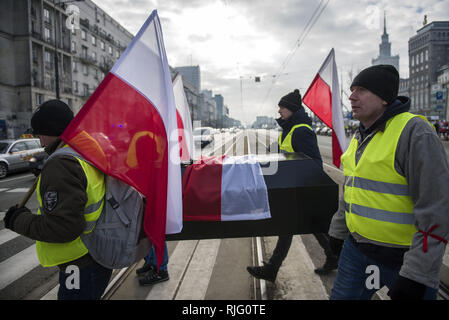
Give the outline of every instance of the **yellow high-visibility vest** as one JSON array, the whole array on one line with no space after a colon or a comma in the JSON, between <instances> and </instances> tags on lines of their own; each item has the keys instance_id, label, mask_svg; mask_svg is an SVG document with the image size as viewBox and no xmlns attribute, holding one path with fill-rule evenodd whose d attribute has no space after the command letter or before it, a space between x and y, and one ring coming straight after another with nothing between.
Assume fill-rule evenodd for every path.
<instances>
[{"instance_id":1,"label":"yellow high-visibility vest","mask_svg":"<svg viewBox=\"0 0 449 320\"><path fill-rule=\"evenodd\" d=\"M310 125L304 124L300 124L293 126L282 142L282 131L280 134L278 140L280 151L286 153L291 153L295 152L292 145L292 136L295 129L299 127L306 127L313 131L313 130Z\"/></svg>"},{"instance_id":2,"label":"yellow high-visibility vest","mask_svg":"<svg viewBox=\"0 0 449 320\"><path fill-rule=\"evenodd\" d=\"M87 200L84 210L84 217L86 221L86 227L83 234L89 233L94 229L95 225L101 214L104 204L105 189L104 174L100 171L85 161L75 157L79 162L87 178L87 190L86 188ZM88 253L88 250L82 241L80 236L73 241L65 243L52 243L40 241L36 241L37 255L42 266L49 267L69 262L77 259ZM40 187L41 177L39 177L37 188L37 198L40 206L36 214L42 214L42 198L40 192Z\"/></svg>"},{"instance_id":3,"label":"yellow high-visibility vest","mask_svg":"<svg viewBox=\"0 0 449 320\"><path fill-rule=\"evenodd\" d=\"M346 223L348 228L351 233L355 232L365 238L384 243L406 246L410 246L413 236L417 230L414 224L415 220L413 210L414 204L410 195L406 178L398 173L394 167L396 150L400 136L408 121L417 116L407 112L395 116L387 121L385 131L378 131L366 147L356 166L355 160L358 143L357 139L353 138L348 148L341 158L345 180L345 190L344 195Z\"/></svg>"}]
</instances>

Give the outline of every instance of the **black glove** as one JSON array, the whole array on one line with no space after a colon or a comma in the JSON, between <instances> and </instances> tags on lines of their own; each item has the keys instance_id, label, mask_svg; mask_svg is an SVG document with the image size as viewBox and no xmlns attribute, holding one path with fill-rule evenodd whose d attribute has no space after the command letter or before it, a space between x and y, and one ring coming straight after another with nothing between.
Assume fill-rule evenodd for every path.
<instances>
[{"instance_id":1,"label":"black glove","mask_svg":"<svg viewBox=\"0 0 449 320\"><path fill-rule=\"evenodd\" d=\"M18 207L17 203L15 206L9 208L5 215L4 220L5 229L6 228L10 229L12 230L15 219L22 213L31 213L31 211L26 207L18 208Z\"/></svg>"},{"instance_id":2,"label":"black glove","mask_svg":"<svg viewBox=\"0 0 449 320\"><path fill-rule=\"evenodd\" d=\"M396 281L393 285L391 289L389 290L388 294L392 300L418 300L423 299L425 293L426 287L425 285L399 275Z\"/></svg>"},{"instance_id":3,"label":"black glove","mask_svg":"<svg viewBox=\"0 0 449 320\"><path fill-rule=\"evenodd\" d=\"M344 240L342 240L329 236L329 246L333 254L338 257L339 256L343 246L344 242Z\"/></svg>"}]
</instances>

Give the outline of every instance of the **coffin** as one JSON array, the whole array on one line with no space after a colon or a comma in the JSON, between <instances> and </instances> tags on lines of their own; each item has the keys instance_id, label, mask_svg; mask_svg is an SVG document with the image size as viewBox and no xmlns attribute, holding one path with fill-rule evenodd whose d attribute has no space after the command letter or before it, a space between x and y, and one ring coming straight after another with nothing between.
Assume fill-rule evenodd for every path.
<instances>
[{"instance_id":1,"label":"coffin","mask_svg":"<svg viewBox=\"0 0 449 320\"><path fill-rule=\"evenodd\" d=\"M264 178L268 191L268 197L271 214L271 219L242 221L184 221L182 233L167 235L165 240L186 240L270 236L289 234L327 233L332 216L338 210L338 186L322 169L314 160L300 153L280 154L256 155L256 159L261 165ZM182 166L182 174L184 173L186 166Z\"/></svg>"}]
</instances>

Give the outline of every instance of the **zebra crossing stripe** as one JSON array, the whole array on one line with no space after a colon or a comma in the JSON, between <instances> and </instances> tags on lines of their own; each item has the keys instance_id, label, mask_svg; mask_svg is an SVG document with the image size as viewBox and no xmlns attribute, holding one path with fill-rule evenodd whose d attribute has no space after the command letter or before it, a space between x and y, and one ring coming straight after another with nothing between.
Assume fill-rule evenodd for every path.
<instances>
[{"instance_id":1,"label":"zebra crossing stripe","mask_svg":"<svg viewBox=\"0 0 449 320\"><path fill-rule=\"evenodd\" d=\"M19 234L10 230L6 229L2 229L1 231L0 229L0 245L1 245L19 236Z\"/></svg>"},{"instance_id":2,"label":"zebra crossing stripe","mask_svg":"<svg viewBox=\"0 0 449 320\"><path fill-rule=\"evenodd\" d=\"M36 245L34 244L19 253L0 263L0 291L24 275L29 272L40 264L36 252Z\"/></svg>"},{"instance_id":3,"label":"zebra crossing stripe","mask_svg":"<svg viewBox=\"0 0 449 320\"><path fill-rule=\"evenodd\" d=\"M188 240L178 242L175 249L170 257L168 265L168 270L170 270L170 281L166 281L155 286L151 288L151 290L145 300L171 300L175 298L176 293L178 289L178 286L184 276L185 273L190 261L190 258L195 250L199 241L200 240Z\"/></svg>"},{"instance_id":4,"label":"zebra crossing stripe","mask_svg":"<svg viewBox=\"0 0 449 320\"><path fill-rule=\"evenodd\" d=\"M12 189L5 192L9 193L24 193L28 192L29 188L16 188L14 189Z\"/></svg>"},{"instance_id":5,"label":"zebra crossing stripe","mask_svg":"<svg viewBox=\"0 0 449 320\"><path fill-rule=\"evenodd\" d=\"M182 283L175 298L177 300L204 300L212 274L221 241L220 239L213 239L209 240L201 240L199 243Z\"/></svg>"}]
</instances>

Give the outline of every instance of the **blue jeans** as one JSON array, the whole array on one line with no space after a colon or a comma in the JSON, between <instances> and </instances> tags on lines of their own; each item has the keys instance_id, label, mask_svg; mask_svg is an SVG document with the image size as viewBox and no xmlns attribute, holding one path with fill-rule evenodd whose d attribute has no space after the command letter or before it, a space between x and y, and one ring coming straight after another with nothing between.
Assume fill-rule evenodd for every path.
<instances>
[{"instance_id":1,"label":"blue jeans","mask_svg":"<svg viewBox=\"0 0 449 320\"><path fill-rule=\"evenodd\" d=\"M81 268L74 266L70 268L71 266L65 268L65 270L60 270L59 277L59 283L60 285L58 293L58 300L100 300L108 284L113 270L104 267L95 262L94 262Z\"/></svg>"},{"instance_id":2,"label":"blue jeans","mask_svg":"<svg viewBox=\"0 0 449 320\"><path fill-rule=\"evenodd\" d=\"M363 254L349 238L347 237L340 255L338 266L338 271L331 293L330 300L370 300L374 293L385 285L389 288L394 284L399 274L399 269L392 269L380 264ZM425 300L435 300L437 295L437 289L427 287L424 297ZM373 266L378 268L379 279L377 288L372 288L372 280L375 273L367 266Z\"/></svg>"},{"instance_id":3,"label":"blue jeans","mask_svg":"<svg viewBox=\"0 0 449 320\"><path fill-rule=\"evenodd\" d=\"M156 267L157 265L156 256L154 247L153 245L148 255L144 257L145 261L145 264L151 264ZM167 271L168 259L168 254L167 245L165 241L164 254L163 261L159 269L165 271Z\"/></svg>"}]
</instances>

